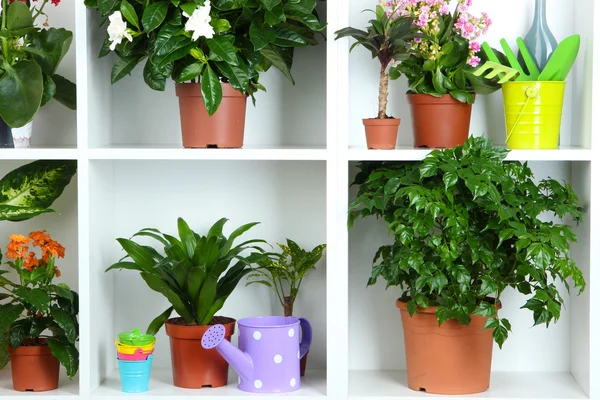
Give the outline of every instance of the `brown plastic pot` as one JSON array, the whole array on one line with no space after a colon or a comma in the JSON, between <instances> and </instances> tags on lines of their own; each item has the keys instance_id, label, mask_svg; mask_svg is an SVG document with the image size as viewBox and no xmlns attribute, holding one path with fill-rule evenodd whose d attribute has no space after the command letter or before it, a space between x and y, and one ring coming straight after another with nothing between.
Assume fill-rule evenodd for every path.
<instances>
[{"instance_id":1,"label":"brown plastic pot","mask_svg":"<svg viewBox=\"0 0 600 400\"><path fill-rule=\"evenodd\" d=\"M24 392L40 392L54 390L58 388L59 376L59 360L51 354L51 351L45 339L40 339L37 346L33 340L29 341L25 341L22 345L15 349L8 345L11 365L13 385L14 390Z\"/></svg>"},{"instance_id":2,"label":"brown plastic pot","mask_svg":"<svg viewBox=\"0 0 600 400\"><path fill-rule=\"evenodd\" d=\"M300 375L301 377L305 376L305 374L307 363L308 352L301 358L300 363Z\"/></svg>"},{"instance_id":3,"label":"brown plastic pot","mask_svg":"<svg viewBox=\"0 0 600 400\"><path fill-rule=\"evenodd\" d=\"M199 83L184 83L176 85L176 93L179 99L183 146L187 148L241 148L243 144L247 96L236 90L230 84L222 83L223 98L216 112L210 117L207 111L202 98L201 87Z\"/></svg>"},{"instance_id":4,"label":"brown plastic pot","mask_svg":"<svg viewBox=\"0 0 600 400\"><path fill-rule=\"evenodd\" d=\"M400 124L400 119L392 118L388 118L384 119L363 119L363 123L365 128L368 149L383 150L388 150L395 149L398 133L398 128Z\"/></svg>"},{"instance_id":5,"label":"brown plastic pot","mask_svg":"<svg viewBox=\"0 0 600 400\"><path fill-rule=\"evenodd\" d=\"M440 98L425 94L408 94L408 100L411 105L411 109L413 125L414 143L415 147L442 148L452 148L464 144L468 138L469 134L472 105L460 102L448 94L444 95Z\"/></svg>"},{"instance_id":6,"label":"brown plastic pot","mask_svg":"<svg viewBox=\"0 0 600 400\"><path fill-rule=\"evenodd\" d=\"M439 327L435 312L438 307L429 307L425 309L421 309L411 318L404 302L397 300L396 305L400 309L404 334L408 381L409 388L416 391L423 391L434 394L461 395L484 392L489 388L493 345L492 329L481 330L487 318L471 315L471 325L465 326L460 324L455 320L448 320Z\"/></svg>"},{"instance_id":7,"label":"brown plastic pot","mask_svg":"<svg viewBox=\"0 0 600 400\"><path fill-rule=\"evenodd\" d=\"M187 326L182 324L183 320L179 318L174 318L166 321L166 332L170 339L172 364L174 385L178 387L196 389L207 387L215 388L227 385L228 375L228 364L216 349L205 350L201 344L202 335L212 326ZM230 341L235 329L235 319L222 317L216 317L214 322L224 324L226 331L225 336L226 340Z\"/></svg>"}]
</instances>

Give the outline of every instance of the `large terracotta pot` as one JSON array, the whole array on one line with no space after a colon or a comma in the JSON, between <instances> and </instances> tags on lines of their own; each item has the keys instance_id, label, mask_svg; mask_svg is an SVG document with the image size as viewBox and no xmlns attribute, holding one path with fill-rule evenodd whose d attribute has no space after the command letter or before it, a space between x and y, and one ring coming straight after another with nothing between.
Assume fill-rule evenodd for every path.
<instances>
[{"instance_id":1,"label":"large terracotta pot","mask_svg":"<svg viewBox=\"0 0 600 400\"><path fill-rule=\"evenodd\" d=\"M365 127L367 145L369 149L384 150L388 150L395 149L398 133L398 128L400 124L400 119L392 118L388 118L384 119L363 119L363 123Z\"/></svg>"},{"instance_id":2,"label":"large terracotta pot","mask_svg":"<svg viewBox=\"0 0 600 400\"><path fill-rule=\"evenodd\" d=\"M222 83L223 98L216 112L210 117L207 111L202 98L200 83L183 83L176 85L176 93L179 99L183 146L187 148L205 148L209 147L224 148L241 148L243 144L247 96L236 90L230 84Z\"/></svg>"},{"instance_id":3,"label":"large terracotta pot","mask_svg":"<svg viewBox=\"0 0 600 400\"><path fill-rule=\"evenodd\" d=\"M170 338L171 353L174 385L178 387L197 389L205 387L218 387L227 385L228 375L228 364L216 349L207 350L202 347L201 341L203 334L212 326L186 326L181 318L168 319L165 325L167 334ZM230 341L235 329L235 319L222 317L216 317L213 322L223 324L226 330L225 338Z\"/></svg>"},{"instance_id":4,"label":"large terracotta pot","mask_svg":"<svg viewBox=\"0 0 600 400\"><path fill-rule=\"evenodd\" d=\"M493 345L492 329L481 330L487 318L471 315L472 322L469 326L460 325L456 320L445 321L440 327L435 314L437 307L430 307L420 310L411 318L404 302L397 300L397 307L400 309L404 334L408 381L409 389L435 394L460 395L478 393L485 391L489 388Z\"/></svg>"},{"instance_id":5,"label":"large terracotta pot","mask_svg":"<svg viewBox=\"0 0 600 400\"><path fill-rule=\"evenodd\" d=\"M452 148L464 144L468 138L469 134L472 105L460 102L448 94L444 95L440 98L425 94L407 94L411 107L412 119L413 123L414 143L415 147L444 148Z\"/></svg>"},{"instance_id":6,"label":"large terracotta pot","mask_svg":"<svg viewBox=\"0 0 600 400\"><path fill-rule=\"evenodd\" d=\"M32 341L25 341L22 345L15 349L8 345L9 350L13 384L14 390L24 392L38 392L54 390L58 388L59 376L59 360L51 354L51 351L45 339L40 339L37 345Z\"/></svg>"}]
</instances>

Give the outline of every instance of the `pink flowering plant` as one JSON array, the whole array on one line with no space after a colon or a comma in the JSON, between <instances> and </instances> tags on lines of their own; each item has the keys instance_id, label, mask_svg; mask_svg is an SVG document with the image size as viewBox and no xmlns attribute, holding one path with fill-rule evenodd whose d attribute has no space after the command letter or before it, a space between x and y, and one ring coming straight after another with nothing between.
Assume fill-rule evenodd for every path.
<instances>
[{"instance_id":1,"label":"pink flowering plant","mask_svg":"<svg viewBox=\"0 0 600 400\"><path fill-rule=\"evenodd\" d=\"M485 13L476 16L469 11L473 0L459 0L456 8L452 12L449 0L382 0L381 4L389 18L410 18L412 22L427 37L414 39L411 44L411 56L401 64L397 65L390 73L394 78L404 74L408 79L411 94L427 94L437 97L449 94L459 101L471 104L475 101L474 93L488 93L499 88L499 86L488 86L472 74L482 62L480 36L487 32L492 23L490 17Z\"/></svg>"},{"instance_id":2,"label":"pink flowering plant","mask_svg":"<svg viewBox=\"0 0 600 400\"><path fill-rule=\"evenodd\" d=\"M73 37L72 32L62 28L49 27L48 18L44 11L48 4L58 5L61 0L46 0L28 1L0 0L1 11L0 30L1 55L0 76L0 116L10 127L22 127L32 120L39 109L53 98L74 110L76 105L74 84L56 73L60 63L70 47Z\"/></svg>"},{"instance_id":3,"label":"pink flowering plant","mask_svg":"<svg viewBox=\"0 0 600 400\"><path fill-rule=\"evenodd\" d=\"M370 51L373 59L377 58L380 63L380 75L379 94L378 119L392 118L387 115L387 109L389 90L389 78L397 79L399 74L390 75L390 71L395 71L392 67L403 61L408 59L410 55L411 45L414 41L425 37L409 17L398 16L397 10L386 4L377 6L375 11L369 10L375 14L375 18L369 21L370 25L364 31L350 27L345 28L336 32L336 40L345 37L352 37L355 41L349 51L360 45Z\"/></svg>"},{"instance_id":4,"label":"pink flowering plant","mask_svg":"<svg viewBox=\"0 0 600 400\"><path fill-rule=\"evenodd\" d=\"M144 63L143 78L152 90L165 91L167 79L171 78L177 83L200 82L202 95L208 113L213 116L222 101L222 83L230 83L233 88L246 95L252 96L259 90L267 90L259 81L259 75L274 67L282 72L284 76L294 83L291 71L295 49L318 44L316 35L326 27L319 21L316 10L317 0L89 0L85 0L86 6L97 10L108 25L106 38L99 56L103 57L113 52L117 55L111 74L111 80L113 84L129 75L138 64Z\"/></svg>"}]
</instances>

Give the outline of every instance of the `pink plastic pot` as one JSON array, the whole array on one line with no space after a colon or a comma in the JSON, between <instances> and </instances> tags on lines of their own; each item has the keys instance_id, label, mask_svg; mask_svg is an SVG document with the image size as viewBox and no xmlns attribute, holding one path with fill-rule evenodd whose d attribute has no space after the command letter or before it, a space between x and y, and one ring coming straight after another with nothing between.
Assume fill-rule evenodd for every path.
<instances>
[{"instance_id":1,"label":"pink plastic pot","mask_svg":"<svg viewBox=\"0 0 600 400\"><path fill-rule=\"evenodd\" d=\"M154 350L148 351L146 352L141 349L137 349L134 354L127 354L118 352L118 360L129 361L146 361L151 354L153 354Z\"/></svg>"}]
</instances>

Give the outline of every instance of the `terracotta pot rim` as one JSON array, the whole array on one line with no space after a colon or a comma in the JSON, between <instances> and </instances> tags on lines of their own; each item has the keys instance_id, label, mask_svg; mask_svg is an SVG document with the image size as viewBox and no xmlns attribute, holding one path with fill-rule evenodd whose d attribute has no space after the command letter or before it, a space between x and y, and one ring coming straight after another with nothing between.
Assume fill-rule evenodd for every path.
<instances>
[{"instance_id":1,"label":"terracotta pot rim","mask_svg":"<svg viewBox=\"0 0 600 400\"><path fill-rule=\"evenodd\" d=\"M169 322L182 318L178 317L168 319L165 323L166 335L174 339L180 339L184 340L191 339L201 339L204 333L213 325L195 326L180 325L171 323ZM228 322L222 324L225 328L226 333L225 334L226 337L232 336L235 330L235 325L237 321L234 318L226 317L221 318L227 318Z\"/></svg>"},{"instance_id":2,"label":"terracotta pot rim","mask_svg":"<svg viewBox=\"0 0 600 400\"><path fill-rule=\"evenodd\" d=\"M202 97L200 87L200 83L176 83L176 95L179 97ZM232 87L230 83L221 82L223 97L233 97L248 98L248 96L237 90Z\"/></svg>"},{"instance_id":3,"label":"terracotta pot rim","mask_svg":"<svg viewBox=\"0 0 600 400\"><path fill-rule=\"evenodd\" d=\"M20 346L17 348L13 348L9 343L8 350L11 355L22 356L42 356L51 355L51 349L47 344Z\"/></svg>"},{"instance_id":4,"label":"terracotta pot rim","mask_svg":"<svg viewBox=\"0 0 600 400\"><path fill-rule=\"evenodd\" d=\"M417 104L421 105L425 104L444 105L461 105L472 106L472 104L464 103L457 100L449 94L445 94L440 97L433 96L428 94L410 94L410 93L406 95L410 104ZM473 94L473 95L476 100L476 94Z\"/></svg>"},{"instance_id":5,"label":"terracotta pot rim","mask_svg":"<svg viewBox=\"0 0 600 400\"><path fill-rule=\"evenodd\" d=\"M371 118L367 119L363 119L363 125L368 126L399 126L401 122L402 121L398 118L388 118L382 119L374 118Z\"/></svg>"},{"instance_id":6,"label":"terracotta pot rim","mask_svg":"<svg viewBox=\"0 0 600 400\"><path fill-rule=\"evenodd\" d=\"M417 311L418 313L427 314L435 314L436 310L437 310L438 306L430 306L426 308L417 307ZM396 307L400 309L402 311L408 312L407 308L406 303L399 298L399 299L396 300ZM502 305L501 301L497 301L497 308L498 310L502 309ZM492 301L494 299L488 298Z\"/></svg>"}]
</instances>

